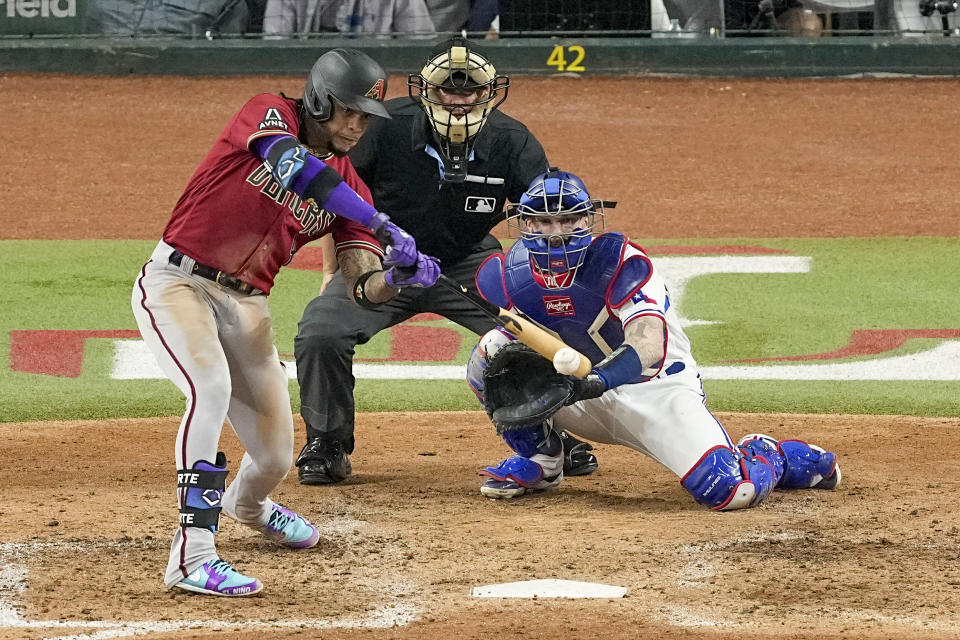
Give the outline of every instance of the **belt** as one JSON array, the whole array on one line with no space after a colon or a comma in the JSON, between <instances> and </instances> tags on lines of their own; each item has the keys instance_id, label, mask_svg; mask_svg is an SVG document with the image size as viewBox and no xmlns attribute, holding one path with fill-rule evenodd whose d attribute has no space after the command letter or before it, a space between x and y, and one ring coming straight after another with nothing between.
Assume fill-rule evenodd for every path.
<instances>
[{"instance_id":1,"label":"belt","mask_svg":"<svg viewBox=\"0 0 960 640\"><path fill-rule=\"evenodd\" d=\"M213 281L224 287L238 292L245 295L249 295L263 293L258 289L250 285L235 277L208 266L195 262L192 269L192 273ZM169 256L169 262L174 265L180 267L185 254L176 250Z\"/></svg>"}]
</instances>

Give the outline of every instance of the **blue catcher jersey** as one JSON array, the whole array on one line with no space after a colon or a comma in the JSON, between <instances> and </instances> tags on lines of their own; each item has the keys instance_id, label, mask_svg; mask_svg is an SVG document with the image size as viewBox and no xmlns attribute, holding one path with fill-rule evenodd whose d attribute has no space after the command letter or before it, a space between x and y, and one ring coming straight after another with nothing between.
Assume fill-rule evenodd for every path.
<instances>
[{"instance_id":1,"label":"blue catcher jersey","mask_svg":"<svg viewBox=\"0 0 960 640\"><path fill-rule=\"evenodd\" d=\"M644 252L619 233L608 233L595 238L587 250L585 261L579 268L572 284L562 288L550 288L542 285L535 277L528 252L522 243L516 242L506 255L495 255L482 265L477 275L477 286L485 298L504 308L514 307L541 324L557 333L566 343L585 354L595 365L624 341L623 327L631 320L642 315L660 316L677 335L672 335L672 356L685 361L689 356L689 343L677 323L668 321L669 300L662 280L653 277L653 267Z\"/></svg>"}]
</instances>

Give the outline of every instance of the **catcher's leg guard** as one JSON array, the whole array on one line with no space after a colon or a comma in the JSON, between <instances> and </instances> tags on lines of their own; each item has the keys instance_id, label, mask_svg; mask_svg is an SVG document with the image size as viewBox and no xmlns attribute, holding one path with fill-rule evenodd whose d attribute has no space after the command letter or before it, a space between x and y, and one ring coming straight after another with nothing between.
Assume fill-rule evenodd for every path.
<instances>
[{"instance_id":1,"label":"catcher's leg guard","mask_svg":"<svg viewBox=\"0 0 960 640\"><path fill-rule=\"evenodd\" d=\"M193 468L177 470L178 490L180 498L180 526L206 528L215 533L218 525L227 474L226 457L223 452L218 452L215 465L203 460L196 462Z\"/></svg>"},{"instance_id":2,"label":"catcher's leg guard","mask_svg":"<svg viewBox=\"0 0 960 640\"><path fill-rule=\"evenodd\" d=\"M741 439L739 446L742 450L768 458L780 457L777 488L784 489L796 489L813 488L830 490L838 487L842 478L837 462L836 454L826 451L820 447L797 440L789 440L777 441L768 435L760 434L749 434Z\"/></svg>"},{"instance_id":3,"label":"catcher's leg guard","mask_svg":"<svg viewBox=\"0 0 960 640\"><path fill-rule=\"evenodd\" d=\"M697 464L681 478L681 483L698 503L719 511L745 508L755 506L768 496L773 489L776 481L774 469L769 462L762 458L749 456L724 446L716 446L706 452Z\"/></svg>"},{"instance_id":4,"label":"catcher's leg guard","mask_svg":"<svg viewBox=\"0 0 960 640\"><path fill-rule=\"evenodd\" d=\"M541 426L504 431L502 435L507 443L517 454L492 467L487 467L479 471L478 475L489 478L481 488L481 494L491 498L510 498L522 495L527 492L544 490L558 485L563 480L563 447L559 436L545 424Z\"/></svg>"}]
</instances>

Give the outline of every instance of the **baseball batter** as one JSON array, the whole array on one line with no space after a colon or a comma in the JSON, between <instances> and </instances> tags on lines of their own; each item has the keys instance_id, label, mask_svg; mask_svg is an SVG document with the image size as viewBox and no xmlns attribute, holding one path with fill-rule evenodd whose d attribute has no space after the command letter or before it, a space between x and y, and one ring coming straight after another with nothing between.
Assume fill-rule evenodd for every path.
<instances>
[{"instance_id":1,"label":"baseball batter","mask_svg":"<svg viewBox=\"0 0 960 640\"><path fill-rule=\"evenodd\" d=\"M697 502L719 511L757 506L775 488L837 488L841 478L835 454L797 440L778 440L755 433L735 444L706 406L698 367L670 300L668 288L643 250L620 233L605 233L594 238L593 229L602 220L604 203L590 197L582 181L572 173L553 169L535 179L508 217L508 227L521 239L506 253L490 257L477 272L477 287L494 305L519 310L558 334L566 343L588 356L595 367L583 380L557 374L551 362L536 356L545 369L532 375L540 380L533 386L499 360L516 357L513 337L500 327L483 335L468 361L468 381L515 455L480 472L486 479L480 493L491 498L508 498L558 485L563 480L562 449L556 430L564 429L592 441L624 445L648 455L673 472ZM517 402L517 389L549 390L527 402ZM545 406L557 387L563 390L553 408Z\"/></svg>"},{"instance_id":2,"label":"baseball batter","mask_svg":"<svg viewBox=\"0 0 960 640\"><path fill-rule=\"evenodd\" d=\"M318 529L301 516L268 498L287 473L293 460L293 422L286 374L273 342L272 321L267 302L277 272L303 244L330 232L337 240L338 256L356 302L365 306L388 300L405 286L432 286L440 270L435 260L417 252L414 240L372 207L370 194L345 155L363 133L369 116L389 117L382 105L387 76L378 64L359 51L336 49L321 56L310 71L302 100L269 94L255 96L234 116L199 166L174 209L159 244L137 278L131 301L141 334L165 372L186 397L186 411L179 427L175 451L180 522L172 543L165 578L166 586L220 596L249 596L262 590L261 581L243 574L218 557L214 542L221 511L288 548L309 548L319 540ZM226 487L227 459L217 446L225 419L231 425L246 450L233 481ZM382 249L378 241L387 245L386 270L381 270Z\"/></svg>"}]
</instances>

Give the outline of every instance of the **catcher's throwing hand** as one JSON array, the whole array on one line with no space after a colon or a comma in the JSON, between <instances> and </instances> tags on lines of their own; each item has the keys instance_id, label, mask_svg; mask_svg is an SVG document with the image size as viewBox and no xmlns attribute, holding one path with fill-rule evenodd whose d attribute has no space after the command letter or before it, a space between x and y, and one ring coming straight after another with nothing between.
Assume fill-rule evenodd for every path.
<instances>
[{"instance_id":1,"label":"catcher's throwing hand","mask_svg":"<svg viewBox=\"0 0 960 640\"><path fill-rule=\"evenodd\" d=\"M369 226L375 233L377 239L386 250L384 263L387 267L398 265L405 267L417 265L419 255L414 238L402 229L390 221L389 217L383 213L378 213L373 216Z\"/></svg>"},{"instance_id":2,"label":"catcher's throwing hand","mask_svg":"<svg viewBox=\"0 0 960 640\"><path fill-rule=\"evenodd\" d=\"M385 272L384 278L387 285L395 288L418 287L429 287L435 284L440 274L440 267L437 259L416 251L415 262L408 265L395 264L391 266L388 262L383 263L389 267Z\"/></svg>"}]
</instances>

